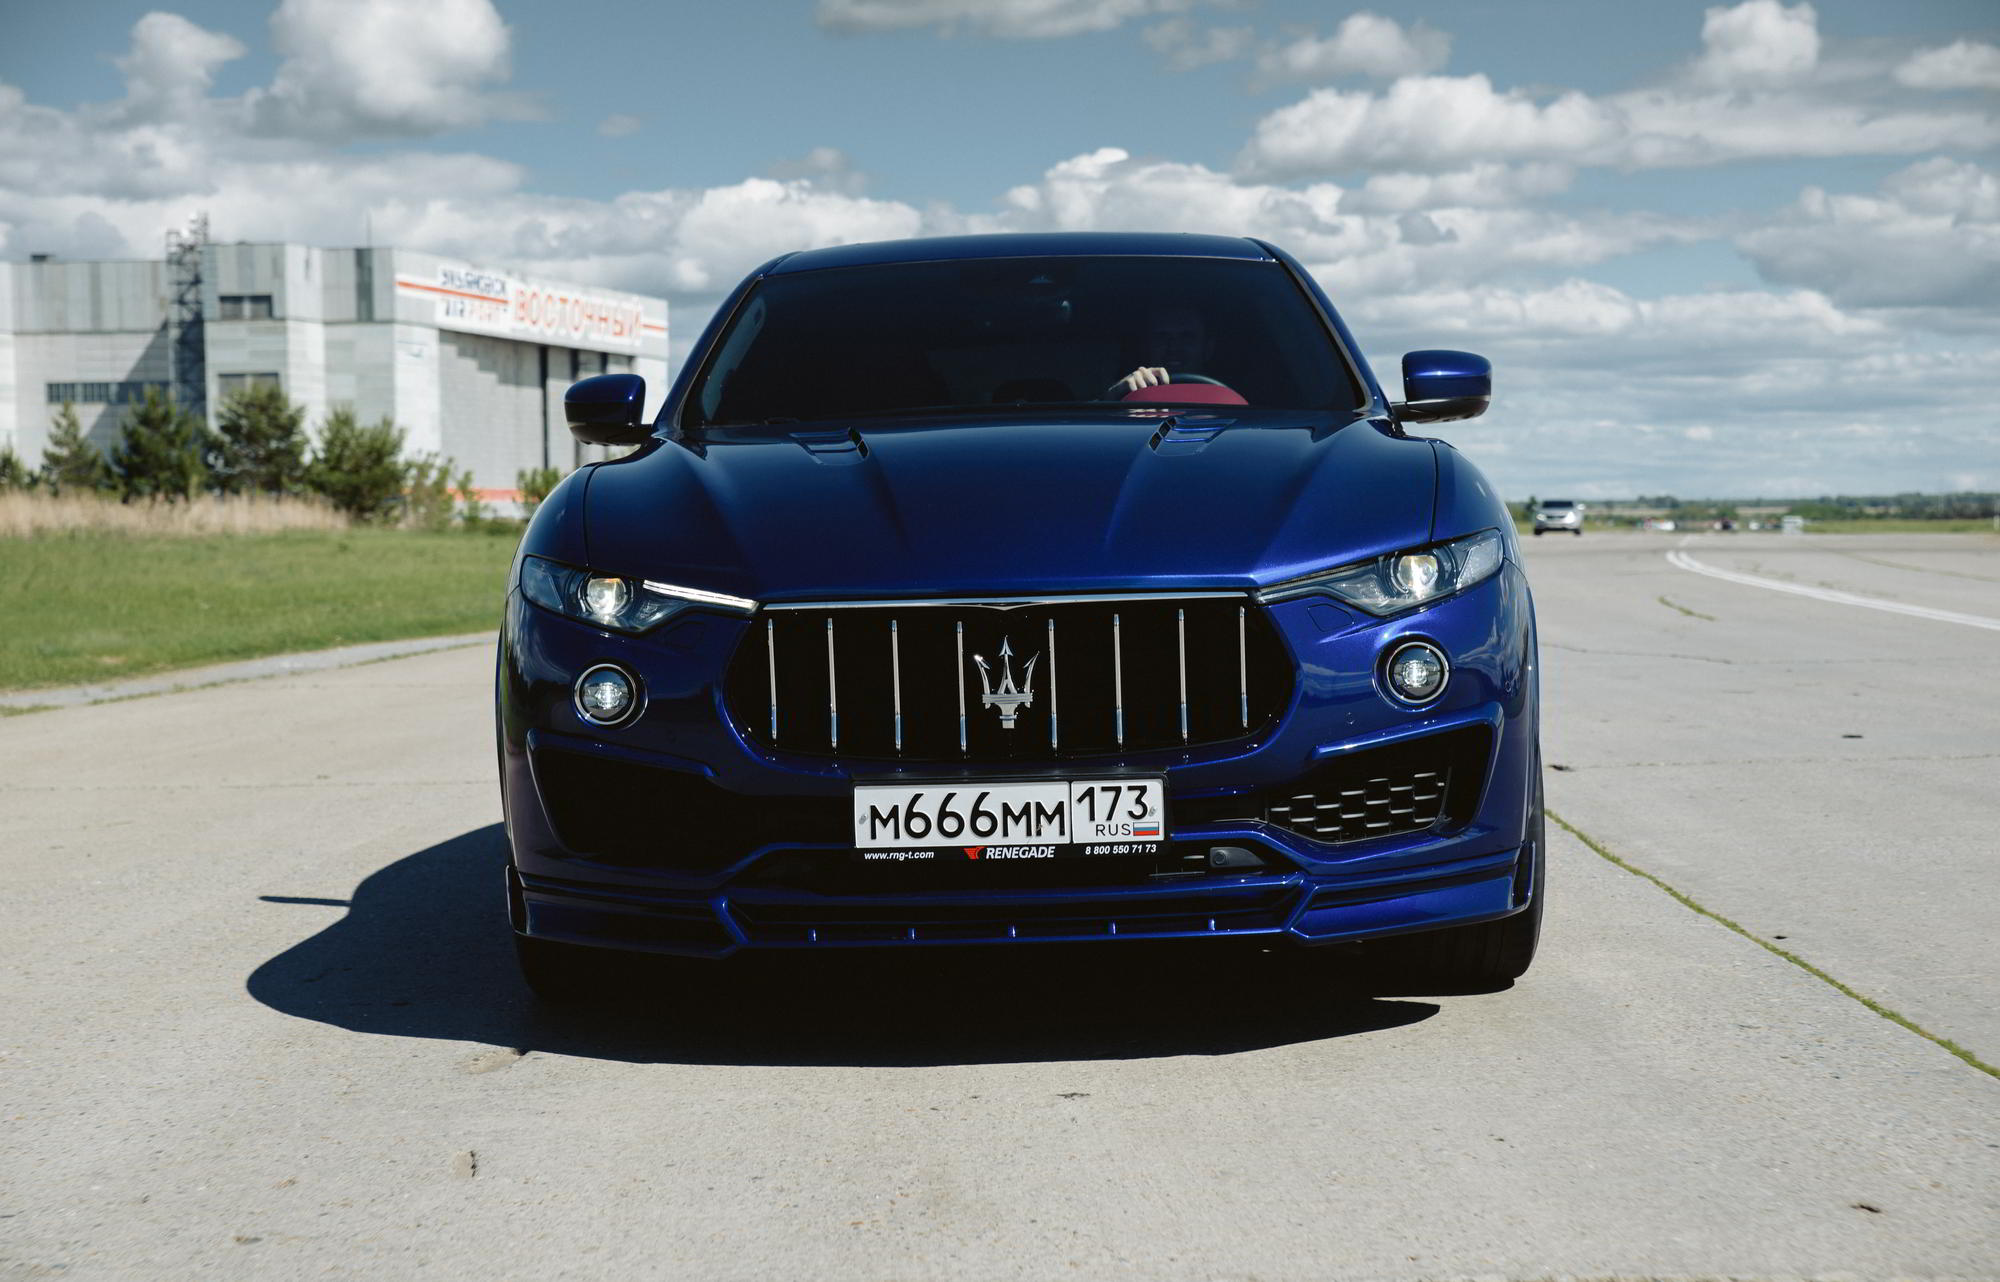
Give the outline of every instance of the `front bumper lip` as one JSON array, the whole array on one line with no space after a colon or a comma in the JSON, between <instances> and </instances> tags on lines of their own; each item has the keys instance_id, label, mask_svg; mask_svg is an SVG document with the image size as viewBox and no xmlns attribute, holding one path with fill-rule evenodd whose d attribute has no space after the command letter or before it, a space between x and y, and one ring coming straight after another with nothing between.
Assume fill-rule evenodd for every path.
<instances>
[{"instance_id":1,"label":"front bumper lip","mask_svg":"<svg viewBox=\"0 0 2000 1282\"><path fill-rule=\"evenodd\" d=\"M1468 850L1488 851L1510 839L1480 817L1458 827L1401 833L1331 844L1259 820L1233 819L1188 822L1175 817L1176 804L1208 800L1241 789L1177 787L1171 765L1136 756L1104 769L1087 764L1060 770L1010 772L1006 778L1075 777L1101 769L1104 775L1165 775L1170 780L1168 843L1249 843L1310 875L1351 876L1461 858ZM679 892L725 893L731 883L773 852L803 850L847 851L853 847L787 839L758 847L709 874L634 869L565 851L559 864L591 878L590 884L610 884L642 891L659 886ZM1493 736L1476 791L1486 794L1500 753L1506 718L1500 704L1488 703L1437 714L1356 737L1319 744L1305 752L1305 766L1317 766L1349 754L1393 746L1472 727L1487 727ZM534 762L546 748L714 778L703 763L547 731L529 731L522 780L532 775ZM853 782L976 780L1003 777L996 769L973 764L915 771L905 780L858 775ZM550 861L536 861L529 872L557 871ZM854 783L843 781L836 795L844 801ZM518 791L539 798L540 785Z\"/></svg>"},{"instance_id":2,"label":"front bumper lip","mask_svg":"<svg viewBox=\"0 0 2000 1282\"><path fill-rule=\"evenodd\" d=\"M618 949L720 958L743 951L989 945L1021 943L1248 937L1286 945L1312 945L1365 939L1505 917L1523 906L1516 893L1522 851L1512 851L1368 875L1317 877L1300 872L1055 891L822 896L758 888L705 894L567 881L508 870L516 928L531 936Z\"/></svg>"}]
</instances>

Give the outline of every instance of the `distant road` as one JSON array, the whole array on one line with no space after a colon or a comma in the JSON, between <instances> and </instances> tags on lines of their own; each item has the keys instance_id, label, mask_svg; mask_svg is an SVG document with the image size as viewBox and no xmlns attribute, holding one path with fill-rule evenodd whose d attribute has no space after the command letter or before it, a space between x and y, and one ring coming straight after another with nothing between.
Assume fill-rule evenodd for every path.
<instances>
[{"instance_id":1,"label":"distant road","mask_svg":"<svg viewBox=\"0 0 2000 1282\"><path fill-rule=\"evenodd\" d=\"M1324 972L1247 958L1125 951L961 957L908 953L873 968L806 958L695 994L676 984L621 1010L555 1016L531 1006L513 977L504 931L486 649L481 648L0 720L0 849L7 965L0 969L0 1278L1044 1278L1970 1278L2000 1275L2000 1082L1556 831L1544 960L1511 992L1356 996ZM1597 845L1990 1063L2000 1058L1993 959L1999 642L1989 632L1762 590L1669 565L1677 535L1527 541L1542 623L1550 807ZM2000 541L1696 539L1689 554L1734 572L1973 614L2000 614Z\"/></svg>"},{"instance_id":2,"label":"distant road","mask_svg":"<svg viewBox=\"0 0 2000 1282\"><path fill-rule=\"evenodd\" d=\"M1797 953L1919 1023L2000 1065L2000 865L1993 859L2000 797L2000 637L1965 622L2000 623L2000 538L1983 535L1795 536L1738 533L1529 540L1551 704L1544 727L1547 760L1568 766L1554 803L1584 829L1718 911ZM1691 573L1673 557L1740 578ZM1855 608L1850 598L1907 609Z\"/></svg>"}]
</instances>

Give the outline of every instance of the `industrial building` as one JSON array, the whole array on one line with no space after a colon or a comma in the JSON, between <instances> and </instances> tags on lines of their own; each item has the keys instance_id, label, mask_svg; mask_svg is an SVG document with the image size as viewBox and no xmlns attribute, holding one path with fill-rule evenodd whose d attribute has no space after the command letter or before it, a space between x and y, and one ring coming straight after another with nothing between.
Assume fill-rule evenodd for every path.
<instances>
[{"instance_id":1,"label":"industrial building","mask_svg":"<svg viewBox=\"0 0 2000 1282\"><path fill-rule=\"evenodd\" d=\"M535 279L417 252L388 248L322 248L276 243L211 244L200 226L171 236L162 260L0 262L0 447L11 447L30 467L38 465L53 416L70 401L94 443L109 449L124 415L154 387L213 422L231 392L272 381L306 411L314 431L332 406L350 405L364 423L388 416L406 432L406 453L449 457L489 499L511 497L520 469L553 465L567 469L604 451L576 443L565 426L561 401L569 383L596 373L630 371L646 378L652 413L666 390L667 305L664 299Z\"/></svg>"}]
</instances>

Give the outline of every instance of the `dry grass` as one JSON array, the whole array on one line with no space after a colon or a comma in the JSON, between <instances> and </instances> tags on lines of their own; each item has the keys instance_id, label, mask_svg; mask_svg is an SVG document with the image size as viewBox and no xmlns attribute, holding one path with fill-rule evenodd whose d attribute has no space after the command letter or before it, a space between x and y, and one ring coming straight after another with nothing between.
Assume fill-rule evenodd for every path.
<instances>
[{"instance_id":1,"label":"dry grass","mask_svg":"<svg viewBox=\"0 0 2000 1282\"><path fill-rule=\"evenodd\" d=\"M121 502L98 495L52 495L37 491L0 491L0 540L78 533L105 533L141 536L188 536L264 534L297 530L347 530L351 524L346 516L318 498L278 498L260 495L204 496L185 502Z\"/></svg>"}]
</instances>

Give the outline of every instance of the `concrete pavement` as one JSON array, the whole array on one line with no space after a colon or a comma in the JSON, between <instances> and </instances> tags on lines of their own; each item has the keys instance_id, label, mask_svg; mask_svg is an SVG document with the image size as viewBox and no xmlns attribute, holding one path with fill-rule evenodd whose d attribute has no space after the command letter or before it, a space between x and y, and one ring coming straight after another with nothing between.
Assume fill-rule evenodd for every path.
<instances>
[{"instance_id":1,"label":"concrete pavement","mask_svg":"<svg viewBox=\"0 0 2000 1282\"><path fill-rule=\"evenodd\" d=\"M495 1277L1160 1278L1990 1278L2000 1274L2000 1083L1557 834L1543 959L1510 992L1359 996L1326 973L1253 956L1139 962L1122 953L759 968L701 995L673 985L616 1012L548 1014L513 979L502 917L486 651L464 651L0 721L0 863L8 962L0 982L0 1276L84 1278ZM1590 836L1857 987L1993 1059L1990 923L1991 703L1966 694L1991 677L1991 634L1769 594L1679 571L1663 559L1675 539L1590 537L1528 547L1543 623L1549 804ZM1884 558L1986 575L1994 556L1876 544ZM1910 596L1990 612L1978 580L1932 574ZM1779 563L1756 543L1760 568L1829 576L1819 562Z\"/></svg>"}]
</instances>

